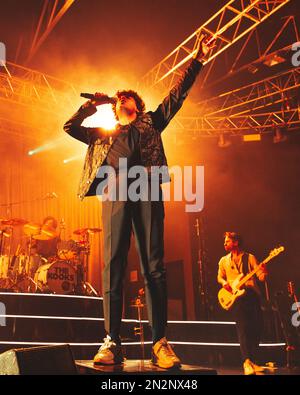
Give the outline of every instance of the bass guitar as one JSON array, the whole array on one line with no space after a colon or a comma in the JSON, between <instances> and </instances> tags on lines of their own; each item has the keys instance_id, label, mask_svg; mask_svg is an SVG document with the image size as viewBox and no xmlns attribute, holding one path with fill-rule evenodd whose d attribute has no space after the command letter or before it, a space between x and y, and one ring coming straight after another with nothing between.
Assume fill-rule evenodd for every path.
<instances>
[{"instance_id":1,"label":"bass guitar","mask_svg":"<svg viewBox=\"0 0 300 395\"><path fill-rule=\"evenodd\" d=\"M241 273L231 284L232 292L230 292L222 287L218 293L218 298L219 302L223 309L228 310L232 307L236 300L239 298L245 293L245 289L242 288L246 283L248 281L266 264L272 259L284 251L284 246L279 246L281 247L276 248L271 251L266 259L262 262L254 269L245 276Z\"/></svg>"}]
</instances>

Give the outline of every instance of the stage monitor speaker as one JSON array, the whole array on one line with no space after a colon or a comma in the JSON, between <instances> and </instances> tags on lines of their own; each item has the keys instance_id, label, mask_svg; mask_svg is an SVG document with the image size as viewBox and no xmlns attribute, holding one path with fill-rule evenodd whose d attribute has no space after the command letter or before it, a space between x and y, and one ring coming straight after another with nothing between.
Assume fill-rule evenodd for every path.
<instances>
[{"instance_id":1,"label":"stage monitor speaker","mask_svg":"<svg viewBox=\"0 0 300 395\"><path fill-rule=\"evenodd\" d=\"M77 374L76 366L70 346L66 344L67 345L47 346L27 348L12 349L0 354L0 375L73 375Z\"/></svg>"}]
</instances>

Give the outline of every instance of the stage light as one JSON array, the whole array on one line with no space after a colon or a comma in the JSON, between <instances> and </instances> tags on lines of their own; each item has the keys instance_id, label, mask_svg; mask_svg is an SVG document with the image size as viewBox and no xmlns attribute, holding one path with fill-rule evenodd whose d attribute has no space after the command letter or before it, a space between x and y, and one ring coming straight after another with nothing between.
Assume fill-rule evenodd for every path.
<instances>
[{"instance_id":1,"label":"stage light","mask_svg":"<svg viewBox=\"0 0 300 395\"><path fill-rule=\"evenodd\" d=\"M286 129L281 127L276 126L274 130L273 141L273 143L281 143L287 140L286 131Z\"/></svg>"},{"instance_id":2,"label":"stage light","mask_svg":"<svg viewBox=\"0 0 300 395\"><path fill-rule=\"evenodd\" d=\"M64 136L63 136L46 143L40 146L29 151L28 150L28 155L31 156L41 152L47 151L57 147L61 142L64 138Z\"/></svg>"},{"instance_id":3,"label":"stage light","mask_svg":"<svg viewBox=\"0 0 300 395\"><path fill-rule=\"evenodd\" d=\"M272 54L264 61L266 62L263 62L266 66L271 67L275 66L276 65L280 64L286 61L286 59L282 57L277 54Z\"/></svg>"},{"instance_id":4,"label":"stage light","mask_svg":"<svg viewBox=\"0 0 300 395\"><path fill-rule=\"evenodd\" d=\"M235 343L199 342L191 342L177 341L169 340L170 344L189 346L203 346L236 347L240 347L240 343ZM66 343L53 342L49 342L19 341L2 341L1 339L0 344L5 345L62 345ZM265 347L270 348L277 347L281 348L286 346L286 343L282 342L276 343L260 343L258 347ZM79 343L67 342L71 346L89 346L93 347L97 346L98 347L104 343L95 342L85 343ZM130 346L139 345L142 343L133 341L131 342L123 342L122 344L125 346ZM152 341L145 341L144 344L152 344Z\"/></svg>"},{"instance_id":5,"label":"stage light","mask_svg":"<svg viewBox=\"0 0 300 395\"><path fill-rule=\"evenodd\" d=\"M230 141L228 137L226 137L224 133L222 133L219 135L218 146L221 148L226 148L230 146L231 146L232 142Z\"/></svg>"},{"instance_id":6,"label":"stage light","mask_svg":"<svg viewBox=\"0 0 300 395\"><path fill-rule=\"evenodd\" d=\"M259 134L246 134L248 135L243 135L243 141L246 142L254 142L261 141L261 135Z\"/></svg>"},{"instance_id":7,"label":"stage light","mask_svg":"<svg viewBox=\"0 0 300 395\"><path fill-rule=\"evenodd\" d=\"M81 159L86 155L83 153L79 155L78 155L68 158L64 159L63 162L65 164L67 164L73 161Z\"/></svg>"},{"instance_id":8,"label":"stage light","mask_svg":"<svg viewBox=\"0 0 300 395\"><path fill-rule=\"evenodd\" d=\"M117 123L116 119L115 118L114 113L110 104L106 104L108 105L102 105L97 107L97 112L91 116L87 118L86 119L83 124L83 126L90 127L100 127L105 129L110 130L114 129Z\"/></svg>"},{"instance_id":9,"label":"stage light","mask_svg":"<svg viewBox=\"0 0 300 395\"><path fill-rule=\"evenodd\" d=\"M25 292L27 293L18 292L20 293L10 292L0 292L0 297L3 296L11 295L16 296L16 295L21 298L24 296L35 297L57 298L67 298L72 299L70 298L80 299L84 299L88 300L92 299L99 300L103 300L103 297L82 296L80 295L73 295L53 294L49 294L33 293Z\"/></svg>"}]
</instances>

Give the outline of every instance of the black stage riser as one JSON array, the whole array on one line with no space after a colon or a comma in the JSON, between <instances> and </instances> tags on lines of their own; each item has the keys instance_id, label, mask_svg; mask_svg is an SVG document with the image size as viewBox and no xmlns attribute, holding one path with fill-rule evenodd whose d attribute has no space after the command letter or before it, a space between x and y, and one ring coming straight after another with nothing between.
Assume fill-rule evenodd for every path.
<instances>
[{"instance_id":1,"label":"black stage riser","mask_svg":"<svg viewBox=\"0 0 300 395\"><path fill-rule=\"evenodd\" d=\"M0 302L4 303L6 308L6 315L32 317L6 317L6 326L0 326L0 348L1 352L13 348L34 346L40 343L97 343L93 345L72 345L72 350L76 359L91 359L105 335L102 305L102 299L34 295L6 294L0 294ZM170 341L181 342L218 343L217 345L185 345L175 344L176 350L182 359L194 364L240 364L239 346L219 344L223 343L238 343L235 324L215 322L168 322L167 336ZM285 356L284 347L260 347L261 360L285 363ZM138 326L137 322L130 320L122 323L122 336L124 342L139 342L139 336L134 336L134 327ZM140 345L135 345L126 346L126 353L129 359L141 358ZM145 341L151 341L151 332L148 324L144 322ZM281 339L274 339L265 336L262 341L266 343L282 342ZM146 345L147 352L150 359L150 345ZM6 345L1 342L12 342ZM90 318L90 320L82 320L82 318Z\"/></svg>"}]
</instances>

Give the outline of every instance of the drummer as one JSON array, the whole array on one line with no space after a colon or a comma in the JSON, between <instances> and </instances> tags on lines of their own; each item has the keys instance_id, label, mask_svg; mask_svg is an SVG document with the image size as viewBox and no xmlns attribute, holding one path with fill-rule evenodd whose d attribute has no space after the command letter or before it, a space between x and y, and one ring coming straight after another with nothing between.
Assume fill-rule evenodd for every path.
<instances>
[{"instance_id":1,"label":"drummer","mask_svg":"<svg viewBox=\"0 0 300 395\"><path fill-rule=\"evenodd\" d=\"M60 239L58 232L57 233L58 222L53 216L48 216L43 219L42 225L42 235L46 235L46 237L35 238L32 246L33 251L40 255L44 258L49 259L47 258L53 257L57 255L57 246ZM47 237L48 233L50 237Z\"/></svg>"}]
</instances>

